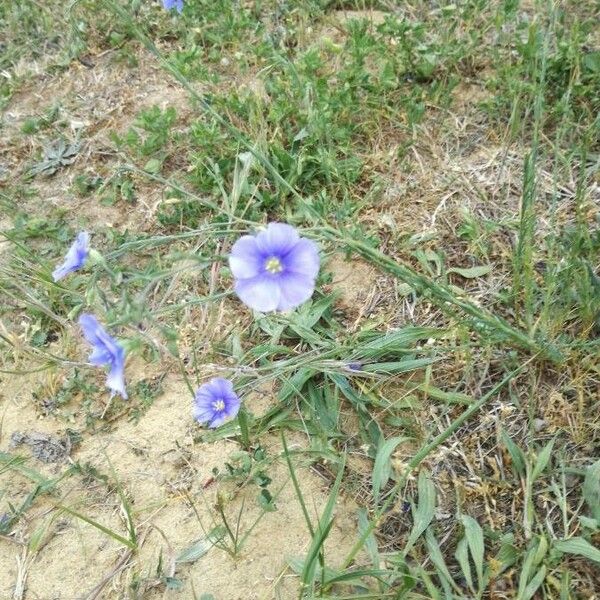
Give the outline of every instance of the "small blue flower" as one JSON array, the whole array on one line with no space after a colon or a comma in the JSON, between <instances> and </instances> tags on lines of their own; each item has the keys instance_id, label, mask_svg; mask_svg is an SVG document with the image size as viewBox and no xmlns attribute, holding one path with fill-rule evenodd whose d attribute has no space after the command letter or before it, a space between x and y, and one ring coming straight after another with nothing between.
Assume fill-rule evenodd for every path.
<instances>
[{"instance_id":1,"label":"small blue flower","mask_svg":"<svg viewBox=\"0 0 600 600\"><path fill-rule=\"evenodd\" d=\"M213 378L207 383L202 385L196 392L194 401L193 414L195 419L201 423L207 423L209 427L214 428L218 427L227 420L236 416L240 407L240 400L234 391L232 382L226 379L220 378Z\"/></svg>"},{"instance_id":2,"label":"small blue flower","mask_svg":"<svg viewBox=\"0 0 600 600\"><path fill-rule=\"evenodd\" d=\"M84 231L79 233L68 251L62 264L57 267L53 272L53 279L56 282L64 277L68 274L75 271L84 266L89 254L89 243L90 237L89 233Z\"/></svg>"},{"instance_id":3,"label":"small blue flower","mask_svg":"<svg viewBox=\"0 0 600 600\"><path fill-rule=\"evenodd\" d=\"M313 293L320 263L318 249L315 243L308 239L300 237L295 228L287 224L270 223L264 231L259 232L256 236L246 235L242 237L233 245L229 259L230 268L235 280L235 290L239 298L251 308L261 312L286 311L297 307L309 299Z\"/></svg>"},{"instance_id":4,"label":"small blue flower","mask_svg":"<svg viewBox=\"0 0 600 600\"><path fill-rule=\"evenodd\" d=\"M82 314L79 319L79 323L82 329L84 337L93 346L93 351L89 358L89 362L93 365L98 366L109 366L110 368L106 381L107 387L111 389L113 393L119 393L124 400L128 398L125 388L124 373L125 351L119 342L108 334L93 315L87 314Z\"/></svg>"},{"instance_id":5,"label":"small blue flower","mask_svg":"<svg viewBox=\"0 0 600 600\"><path fill-rule=\"evenodd\" d=\"M181 13L183 9L183 4L184 6L183 0L162 0L163 2L163 6L165 10L171 10L175 8L179 13Z\"/></svg>"}]
</instances>

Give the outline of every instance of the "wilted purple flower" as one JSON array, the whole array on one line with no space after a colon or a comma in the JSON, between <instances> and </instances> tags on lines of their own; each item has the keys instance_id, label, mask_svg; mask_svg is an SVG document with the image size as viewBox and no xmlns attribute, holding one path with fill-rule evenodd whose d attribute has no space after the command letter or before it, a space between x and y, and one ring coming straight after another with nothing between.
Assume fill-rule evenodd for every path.
<instances>
[{"instance_id":1,"label":"wilted purple flower","mask_svg":"<svg viewBox=\"0 0 600 600\"><path fill-rule=\"evenodd\" d=\"M89 244L90 236L88 232L83 231L79 233L68 251L62 264L57 267L53 272L53 279L56 282L64 277L68 274L75 271L83 266L87 259L89 252Z\"/></svg>"},{"instance_id":2,"label":"wilted purple flower","mask_svg":"<svg viewBox=\"0 0 600 600\"><path fill-rule=\"evenodd\" d=\"M215 428L222 424L227 420L236 416L240 407L240 400L234 391L232 382L223 378L213 378L208 383L204 384L196 391L193 410L194 418L201 423L208 423L208 427Z\"/></svg>"},{"instance_id":3,"label":"wilted purple flower","mask_svg":"<svg viewBox=\"0 0 600 600\"><path fill-rule=\"evenodd\" d=\"M82 314L79 319L79 323L83 331L84 338L93 346L93 351L89 358L89 362L96 366L104 366L106 365L110 367L106 383L113 393L119 393L124 400L128 398L125 388L124 373L125 351L118 341L110 336L104 329L93 315L87 314Z\"/></svg>"},{"instance_id":4,"label":"wilted purple flower","mask_svg":"<svg viewBox=\"0 0 600 600\"><path fill-rule=\"evenodd\" d=\"M174 8L180 13L182 12L183 8L183 0L162 0L164 9L168 10L172 10Z\"/></svg>"},{"instance_id":5,"label":"wilted purple flower","mask_svg":"<svg viewBox=\"0 0 600 600\"><path fill-rule=\"evenodd\" d=\"M256 236L246 235L242 237L233 245L229 261L230 268L235 279L235 290L240 299L251 308L262 312L291 310L310 298L314 290L315 282L319 269L319 256L316 244L309 239L301 238L295 228L287 224L270 223L265 230L259 232Z\"/></svg>"},{"instance_id":6,"label":"wilted purple flower","mask_svg":"<svg viewBox=\"0 0 600 600\"><path fill-rule=\"evenodd\" d=\"M362 363L358 362L350 362L346 364L347 369L351 370L352 371L361 371L363 366Z\"/></svg>"}]
</instances>

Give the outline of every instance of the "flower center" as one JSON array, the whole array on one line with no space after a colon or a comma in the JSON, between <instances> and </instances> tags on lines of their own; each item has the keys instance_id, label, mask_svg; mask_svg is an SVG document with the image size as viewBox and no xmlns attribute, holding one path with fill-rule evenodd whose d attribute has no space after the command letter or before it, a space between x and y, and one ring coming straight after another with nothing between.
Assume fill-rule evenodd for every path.
<instances>
[{"instance_id":1,"label":"flower center","mask_svg":"<svg viewBox=\"0 0 600 600\"><path fill-rule=\"evenodd\" d=\"M270 273L275 274L279 273L283 270L283 266L280 260L275 257L270 257L265 263L265 269Z\"/></svg>"},{"instance_id":2,"label":"flower center","mask_svg":"<svg viewBox=\"0 0 600 600\"><path fill-rule=\"evenodd\" d=\"M224 410L225 409L225 405L224 401L222 399L218 400L217 400L212 403L212 406L215 411L220 412Z\"/></svg>"}]
</instances>

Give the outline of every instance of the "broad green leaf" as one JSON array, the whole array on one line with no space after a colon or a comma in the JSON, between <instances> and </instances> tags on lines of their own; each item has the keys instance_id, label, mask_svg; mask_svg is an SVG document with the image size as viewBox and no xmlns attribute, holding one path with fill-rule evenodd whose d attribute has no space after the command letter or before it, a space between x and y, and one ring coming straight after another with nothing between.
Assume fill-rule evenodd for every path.
<instances>
[{"instance_id":1,"label":"broad green leaf","mask_svg":"<svg viewBox=\"0 0 600 600\"><path fill-rule=\"evenodd\" d=\"M492 271L492 265L482 265L468 268L463 268L455 267L447 269L447 273L455 273L465 278L470 279L480 277L486 275Z\"/></svg>"},{"instance_id":2,"label":"broad green leaf","mask_svg":"<svg viewBox=\"0 0 600 600\"><path fill-rule=\"evenodd\" d=\"M600 526L600 459L587 468L582 489L583 497L587 504L592 515Z\"/></svg>"},{"instance_id":3,"label":"broad green leaf","mask_svg":"<svg viewBox=\"0 0 600 600\"><path fill-rule=\"evenodd\" d=\"M524 477L526 472L526 459L521 449L517 446L503 428L501 434L501 440L506 447L511 457L514 468L519 476Z\"/></svg>"},{"instance_id":4,"label":"broad green leaf","mask_svg":"<svg viewBox=\"0 0 600 600\"><path fill-rule=\"evenodd\" d=\"M530 576L534 569L543 559L546 553L548 546L546 539L543 537L532 542L524 558L519 579L517 600L524 600L531 589L530 583L538 577L540 570L532 578Z\"/></svg>"},{"instance_id":5,"label":"broad green leaf","mask_svg":"<svg viewBox=\"0 0 600 600\"><path fill-rule=\"evenodd\" d=\"M422 469L419 474L418 485L418 504L416 508L413 508L414 524L405 547L402 554L406 556L412 547L427 528L431 522L434 516L436 501L436 496L435 487L429 475L428 471Z\"/></svg>"},{"instance_id":6,"label":"broad green leaf","mask_svg":"<svg viewBox=\"0 0 600 600\"><path fill-rule=\"evenodd\" d=\"M380 493L387 483L391 474L391 464L390 457L398 445L408 439L407 437L400 436L391 438L382 443L378 449L376 456L372 474L372 481L374 501L376 505L379 503Z\"/></svg>"},{"instance_id":7,"label":"broad green leaf","mask_svg":"<svg viewBox=\"0 0 600 600\"><path fill-rule=\"evenodd\" d=\"M500 569L495 573L500 574L508 568L516 563L520 555L517 549L513 544L514 538L513 534L508 534L503 537L500 549L495 559L500 563Z\"/></svg>"},{"instance_id":8,"label":"broad green leaf","mask_svg":"<svg viewBox=\"0 0 600 600\"><path fill-rule=\"evenodd\" d=\"M483 573L484 551L484 537L482 528L476 520L467 515L464 515L460 518L465 529L465 537L467 541L476 570L479 589L481 590L483 586Z\"/></svg>"},{"instance_id":9,"label":"broad green leaf","mask_svg":"<svg viewBox=\"0 0 600 600\"><path fill-rule=\"evenodd\" d=\"M554 542L554 548L563 553L571 554L581 556L595 562L600 563L600 550L581 537L574 537L565 540L561 540Z\"/></svg>"},{"instance_id":10,"label":"broad green leaf","mask_svg":"<svg viewBox=\"0 0 600 600\"><path fill-rule=\"evenodd\" d=\"M160 172L162 165L161 161L155 158L151 158L153 159L148 160L144 167L144 171L152 174L156 174Z\"/></svg>"},{"instance_id":11,"label":"broad green leaf","mask_svg":"<svg viewBox=\"0 0 600 600\"><path fill-rule=\"evenodd\" d=\"M195 542L190 546L181 552L175 559L175 563L179 564L186 563L193 563L204 555L217 543L224 537L226 531L224 526L221 525L214 528L203 538Z\"/></svg>"},{"instance_id":12,"label":"broad green leaf","mask_svg":"<svg viewBox=\"0 0 600 600\"><path fill-rule=\"evenodd\" d=\"M555 439L553 438L542 450L539 454L532 473L532 481L535 481L539 476L544 471L550 460L553 447Z\"/></svg>"},{"instance_id":13,"label":"broad green leaf","mask_svg":"<svg viewBox=\"0 0 600 600\"><path fill-rule=\"evenodd\" d=\"M544 564L537 572L536 574L526 586L522 593L518 596L517 600L530 600L541 585L545 579L547 570Z\"/></svg>"}]
</instances>

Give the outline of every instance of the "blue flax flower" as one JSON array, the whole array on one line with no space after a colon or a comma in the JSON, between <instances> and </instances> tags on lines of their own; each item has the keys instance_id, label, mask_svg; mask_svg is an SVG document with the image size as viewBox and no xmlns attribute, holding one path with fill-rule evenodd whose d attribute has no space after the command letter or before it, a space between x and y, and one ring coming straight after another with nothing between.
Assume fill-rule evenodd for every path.
<instances>
[{"instance_id":1,"label":"blue flax flower","mask_svg":"<svg viewBox=\"0 0 600 600\"><path fill-rule=\"evenodd\" d=\"M256 236L246 235L242 237L233 245L229 259L229 264L235 280L235 290L240 299L251 308L261 312L292 310L312 297L319 268L319 256L316 244L310 240L300 237L295 228L287 224L270 223L265 230L259 232Z\"/></svg>"},{"instance_id":2,"label":"blue flax flower","mask_svg":"<svg viewBox=\"0 0 600 600\"><path fill-rule=\"evenodd\" d=\"M163 5L164 9L168 10L172 10L174 8L180 13L182 12L183 8L183 0L163 0Z\"/></svg>"},{"instance_id":3,"label":"blue flax flower","mask_svg":"<svg viewBox=\"0 0 600 600\"><path fill-rule=\"evenodd\" d=\"M68 251L62 264L57 267L53 272L53 279L56 282L64 277L68 274L75 271L84 266L89 254L89 243L90 237L89 233L84 231L79 233Z\"/></svg>"},{"instance_id":4,"label":"blue flax flower","mask_svg":"<svg viewBox=\"0 0 600 600\"><path fill-rule=\"evenodd\" d=\"M240 400L234 391L232 382L226 379L220 378L213 378L208 383L204 384L196 391L193 410L194 418L201 423L208 423L208 427L215 428L222 424L227 420L236 416L240 407Z\"/></svg>"},{"instance_id":5,"label":"blue flax flower","mask_svg":"<svg viewBox=\"0 0 600 600\"><path fill-rule=\"evenodd\" d=\"M84 338L93 346L93 351L89 358L89 362L96 366L109 366L110 368L107 378L106 385L113 393L119 393L124 400L128 398L125 388L124 373L125 351L118 341L110 336L100 324L94 316L89 314L82 314L79 319L79 323L83 331Z\"/></svg>"}]
</instances>

